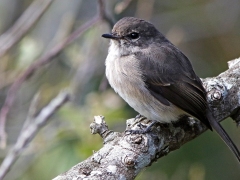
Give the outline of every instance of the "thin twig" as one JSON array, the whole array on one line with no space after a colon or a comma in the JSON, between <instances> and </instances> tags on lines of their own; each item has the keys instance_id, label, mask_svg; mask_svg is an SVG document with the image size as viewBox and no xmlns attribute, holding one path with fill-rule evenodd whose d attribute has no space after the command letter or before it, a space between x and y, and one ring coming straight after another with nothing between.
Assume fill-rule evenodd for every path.
<instances>
[{"instance_id":1,"label":"thin twig","mask_svg":"<svg viewBox=\"0 0 240 180\"><path fill-rule=\"evenodd\" d=\"M99 16L102 17L103 21L104 19L109 25L111 29L114 25L114 22L110 16L108 16L105 10L105 5L104 0L98 0L99 8Z\"/></svg>"},{"instance_id":2,"label":"thin twig","mask_svg":"<svg viewBox=\"0 0 240 180\"><path fill-rule=\"evenodd\" d=\"M31 4L18 20L16 22L12 27L3 34L0 37L0 58L10 49L11 49L13 45L17 43L31 28L40 18L44 13L53 1L54 0L36 0L31 3Z\"/></svg>"},{"instance_id":3,"label":"thin twig","mask_svg":"<svg viewBox=\"0 0 240 180\"><path fill-rule=\"evenodd\" d=\"M27 117L22 127L22 129L20 133L21 134L24 132L31 123L31 120L34 119L35 115L36 117L37 107L38 102L39 104L40 96L40 92L37 92L34 96L31 103L30 104Z\"/></svg>"},{"instance_id":4,"label":"thin twig","mask_svg":"<svg viewBox=\"0 0 240 180\"><path fill-rule=\"evenodd\" d=\"M24 129L18 138L16 143L12 149L9 152L3 161L0 168L0 180L2 180L5 176L11 167L17 159L22 151L31 141L35 136L40 129L48 122L50 117L64 104L70 99L70 95L68 92L64 91L64 92L59 93L48 105L41 110L41 111L35 118L31 119L31 123L26 126L28 127L23 127Z\"/></svg>"},{"instance_id":5,"label":"thin twig","mask_svg":"<svg viewBox=\"0 0 240 180\"><path fill-rule=\"evenodd\" d=\"M123 12L129 5L132 1L133 0L123 0L125 1L121 1L117 4L116 5L114 9L114 12L117 14L119 14Z\"/></svg>"},{"instance_id":6,"label":"thin twig","mask_svg":"<svg viewBox=\"0 0 240 180\"><path fill-rule=\"evenodd\" d=\"M3 106L0 112L0 147L3 148L6 146L6 140L5 125L7 116L14 102L16 95L16 93L22 84L38 70L44 65L51 62L53 59L55 57L66 47L80 36L86 31L90 28L95 25L103 19L102 15L105 13L99 13L94 17L90 20L81 26L71 34L64 40L55 46L48 52L37 60L31 65L29 67L25 72L16 79L9 89ZM102 12L103 8L99 8ZM102 0L98 1L103 3Z\"/></svg>"}]
</instances>

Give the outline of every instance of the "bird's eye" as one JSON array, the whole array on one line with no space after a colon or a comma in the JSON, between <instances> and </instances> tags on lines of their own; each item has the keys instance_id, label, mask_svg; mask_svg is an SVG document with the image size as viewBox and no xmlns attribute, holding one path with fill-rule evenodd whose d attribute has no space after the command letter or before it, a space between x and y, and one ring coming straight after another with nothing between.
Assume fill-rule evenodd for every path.
<instances>
[{"instance_id":1,"label":"bird's eye","mask_svg":"<svg viewBox=\"0 0 240 180\"><path fill-rule=\"evenodd\" d=\"M132 39L136 39L139 38L139 34L135 32L131 33L127 36Z\"/></svg>"}]
</instances>

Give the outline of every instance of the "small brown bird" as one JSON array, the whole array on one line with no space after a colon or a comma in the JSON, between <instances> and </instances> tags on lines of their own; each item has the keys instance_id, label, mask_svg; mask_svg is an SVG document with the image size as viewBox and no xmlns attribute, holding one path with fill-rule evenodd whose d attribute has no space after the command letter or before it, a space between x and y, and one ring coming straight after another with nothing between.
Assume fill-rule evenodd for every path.
<instances>
[{"instance_id":1,"label":"small brown bird","mask_svg":"<svg viewBox=\"0 0 240 180\"><path fill-rule=\"evenodd\" d=\"M185 115L192 116L198 119L207 126L210 130L214 129L233 152L240 162L240 154L239 150L219 123L213 117L210 111L207 103L205 90L200 79L195 73L189 60L183 53L168 40L150 23L144 20L132 17L125 17L117 22L114 26L111 34L103 34L102 37L111 39L107 58L106 59L106 75L110 84L117 93L132 107L138 112L149 119L158 121L162 123L170 123L178 120L181 116Z\"/></svg>"}]
</instances>

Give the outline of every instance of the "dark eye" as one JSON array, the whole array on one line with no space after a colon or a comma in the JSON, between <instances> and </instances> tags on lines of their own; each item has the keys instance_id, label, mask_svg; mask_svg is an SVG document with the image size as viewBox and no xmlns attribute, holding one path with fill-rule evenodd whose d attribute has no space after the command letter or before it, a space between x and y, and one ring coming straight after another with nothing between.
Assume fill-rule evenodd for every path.
<instances>
[{"instance_id":1,"label":"dark eye","mask_svg":"<svg viewBox=\"0 0 240 180\"><path fill-rule=\"evenodd\" d=\"M136 39L139 38L139 34L135 32L131 33L127 36L132 39Z\"/></svg>"}]
</instances>

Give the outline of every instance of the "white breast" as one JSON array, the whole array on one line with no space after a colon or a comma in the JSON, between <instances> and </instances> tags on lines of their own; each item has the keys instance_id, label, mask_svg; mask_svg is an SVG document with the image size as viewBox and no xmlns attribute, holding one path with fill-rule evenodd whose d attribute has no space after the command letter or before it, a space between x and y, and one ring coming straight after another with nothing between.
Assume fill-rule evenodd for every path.
<instances>
[{"instance_id":1,"label":"white breast","mask_svg":"<svg viewBox=\"0 0 240 180\"><path fill-rule=\"evenodd\" d=\"M152 96L146 87L144 82L142 79L142 75L140 71L139 65L139 61L135 57L130 55L128 56L122 56L118 46L115 42L111 42L105 64L106 66L106 75L110 84L115 91L132 107L138 112L148 118L152 120L157 120L161 122L168 123L177 120L180 115L185 113L175 106L171 104L171 106L166 106L162 104Z\"/></svg>"}]
</instances>

